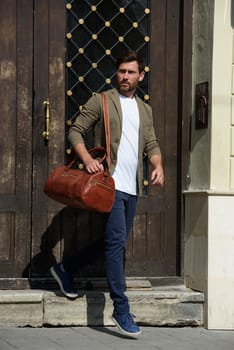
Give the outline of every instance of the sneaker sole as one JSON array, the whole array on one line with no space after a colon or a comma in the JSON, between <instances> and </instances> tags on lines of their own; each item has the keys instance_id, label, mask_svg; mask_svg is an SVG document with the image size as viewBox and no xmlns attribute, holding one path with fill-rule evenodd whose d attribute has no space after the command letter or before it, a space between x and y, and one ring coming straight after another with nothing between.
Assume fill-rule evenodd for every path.
<instances>
[{"instance_id":1,"label":"sneaker sole","mask_svg":"<svg viewBox=\"0 0 234 350\"><path fill-rule=\"evenodd\" d=\"M51 267L50 270L51 275L52 275L58 284L60 288L60 289L65 296L71 299L76 299L78 296L78 294L67 293L64 289L60 279L56 272L55 271L53 267Z\"/></svg>"},{"instance_id":2,"label":"sneaker sole","mask_svg":"<svg viewBox=\"0 0 234 350\"><path fill-rule=\"evenodd\" d=\"M133 333L127 331L122 328L116 319L113 316L111 317L113 321L121 332L122 333L127 336L128 336L132 338L136 338L134 339L138 338L138 337L141 333L141 329L139 332Z\"/></svg>"}]
</instances>

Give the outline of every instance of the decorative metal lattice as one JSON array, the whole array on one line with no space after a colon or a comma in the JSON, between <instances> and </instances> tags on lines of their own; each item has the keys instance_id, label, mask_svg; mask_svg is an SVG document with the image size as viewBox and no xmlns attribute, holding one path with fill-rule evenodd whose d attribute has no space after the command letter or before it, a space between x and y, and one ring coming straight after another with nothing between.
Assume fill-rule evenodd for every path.
<instances>
[{"instance_id":1,"label":"decorative metal lattice","mask_svg":"<svg viewBox=\"0 0 234 350\"><path fill-rule=\"evenodd\" d=\"M123 51L130 50L136 51L144 59L145 65L145 77L138 89L138 95L146 101L149 101L149 77L147 73L150 71L149 62L150 20L150 0L144 0L69 0L66 5L67 15L67 58L66 65L67 69L66 76L66 89L67 99L66 103L67 125L69 127L77 116L83 105L94 92L102 92L115 86L116 66L116 60ZM144 174L146 178L148 169L146 160L144 160ZM145 194L147 194L148 181L145 180L143 184L145 189ZM69 155L71 151L69 147L66 152Z\"/></svg>"},{"instance_id":2,"label":"decorative metal lattice","mask_svg":"<svg viewBox=\"0 0 234 350\"><path fill-rule=\"evenodd\" d=\"M149 1L145 0L121 0L117 1L113 0L71 0L66 3L67 15L67 60L66 64L67 70L67 80L66 84L67 90L67 122L69 126L77 115L81 107L94 92L100 92L113 87L116 73L115 60L124 50L132 50L137 52L144 58L146 65L144 72L149 73L149 40L150 42L149 28L150 14ZM149 100L149 79L147 73L144 79L138 90L138 94L146 101Z\"/></svg>"}]
</instances>

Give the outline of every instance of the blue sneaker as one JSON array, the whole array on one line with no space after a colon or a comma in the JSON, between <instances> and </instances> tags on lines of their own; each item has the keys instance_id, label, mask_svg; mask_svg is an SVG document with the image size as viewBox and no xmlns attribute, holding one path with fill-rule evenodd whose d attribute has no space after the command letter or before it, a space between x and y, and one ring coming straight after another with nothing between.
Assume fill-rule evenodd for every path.
<instances>
[{"instance_id":1,"label":"blue sneaker","mask_svg":"<svg viewBox=\"0 0 234 350\"><path fill-rule=\"evenodd\" d=\"M129 313L125 314L118 314L114 312L112 316L112 319L116 325L123 334L133 338L137 338L141 333L141 331L140 329L134 321L133 318L135 316Z\"/></svg>"},{"instance_id":2,"label":"blue sneaker","mask_svg":"<svg viewBox=\"0 0 234 350\"><path fill-rule=\"evenodd\" d=\"M77 291L73 289L72 283L72 279L69 273L65 271L63 265L60 263L59 263L50 268L50 271L52 275L57 282L62 292L65 296L69 298L74 299L78 297L78 293Z\"/></svg>"}]
</instances>

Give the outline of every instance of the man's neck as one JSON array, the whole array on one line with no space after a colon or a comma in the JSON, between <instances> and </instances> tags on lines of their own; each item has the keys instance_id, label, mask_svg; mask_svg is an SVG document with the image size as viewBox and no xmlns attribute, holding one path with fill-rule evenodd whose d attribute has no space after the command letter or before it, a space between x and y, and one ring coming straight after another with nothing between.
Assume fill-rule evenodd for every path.
<instances>
[{"instance_id":1,"label":"man's neck","mask_svg":"<svg viewBox=\"0 0 234 350\"><path fill-rule=\"evenodd\" d=\"M130 98L135 98L135 96L136 90L129 92L124 92L124 93L118 90L119 94L125 97Z\"/></svg>"}]
</instances>

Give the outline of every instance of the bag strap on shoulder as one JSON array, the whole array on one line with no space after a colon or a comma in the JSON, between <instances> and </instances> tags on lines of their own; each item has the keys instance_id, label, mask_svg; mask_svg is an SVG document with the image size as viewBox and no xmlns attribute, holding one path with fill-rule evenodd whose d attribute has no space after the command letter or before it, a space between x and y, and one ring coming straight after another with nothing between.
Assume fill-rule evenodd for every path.
<instances>
[{"instance_id":1,"label":"bag strap on shoulder","mask_svg":"<svg viewBox=\"0 0 234 350\"><path fill-rule=\"evenodd\" d=\"M109 172L110 170L111 165L110 148L110 132L109 115L107 98L106 94L102 92L101 94L102 96L103 109L104 119L105 134L106 144L106 149L107 157L106 159Z\"/></svg>"}]
</instances>

